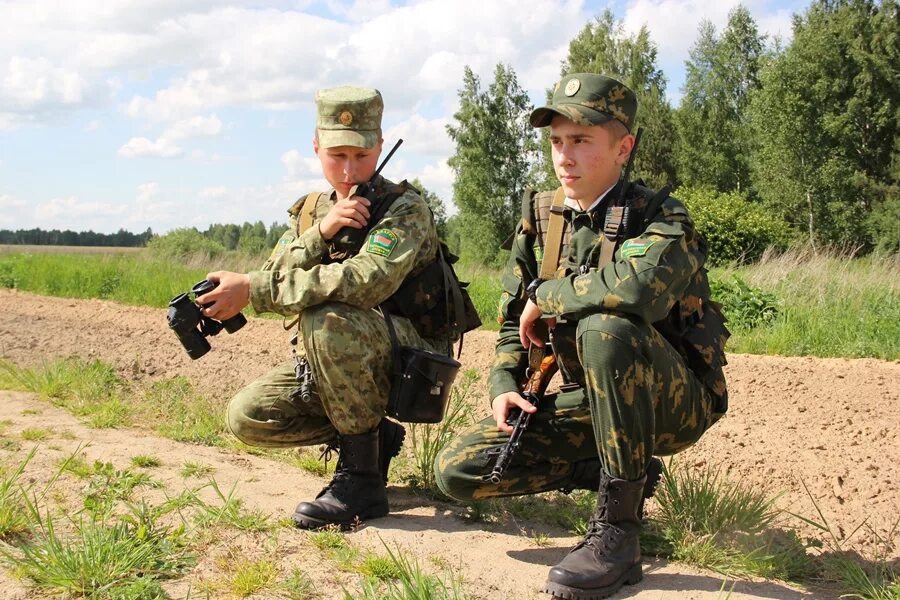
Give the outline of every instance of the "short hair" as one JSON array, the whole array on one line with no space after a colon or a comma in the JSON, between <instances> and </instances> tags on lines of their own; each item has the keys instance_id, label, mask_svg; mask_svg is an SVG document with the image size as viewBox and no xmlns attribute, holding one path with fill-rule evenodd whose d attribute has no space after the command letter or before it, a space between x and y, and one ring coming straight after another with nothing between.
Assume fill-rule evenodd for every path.
<instances>
[{"instance_id":1,"label":"short hair","mask_svg":"<svg viewBox=\"0 0 900 600\"><path fill-rule=\"evenodd\" d=\"M627 127L622 123L616 119L612 119L601 125L600 126L606 129L610 134L613 143L617 142L630 133Z\"/></svg>"}]
</instances>

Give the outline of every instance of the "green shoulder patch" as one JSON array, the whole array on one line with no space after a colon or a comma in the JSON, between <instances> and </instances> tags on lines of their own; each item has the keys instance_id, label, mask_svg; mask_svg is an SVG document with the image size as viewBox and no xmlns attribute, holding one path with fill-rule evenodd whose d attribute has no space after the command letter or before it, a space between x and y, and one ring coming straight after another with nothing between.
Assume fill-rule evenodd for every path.
<instances>
[{"instance_id":1,"label":"green shoulder patch","mask_svg":"<svg viewBox=\"0 0 900 600\"><path fill-rule=\"evenodd\" d=\"M656 240L649 240L637 238L625 241L621 248L621 258L629 258L643 256L645 255L652 245L656 243Z\"/></svg>"},{"instance_id":2,"label":"green shoulder patch","mask_svg":"<svg viewBox=\"0 0 900 600\"><path fill-rule=\"evenodd\" d=\"M370 234L367 242L366 251L375 254L385 257L389 257L399 240L397 235L389 229L378 229Z\"/></svg>"},{"instance_id":3,"label":"green shoulder patch","mask_svg":"<svg viewBox=\"0 0 900 600\"><path fill-rule=\"evenodd\" d=\"M544 256L543 248L540 244L536 243L534 244L533 249L536 261L539 263L543 260L543 254Z\"/></svg>"}]
</instances>

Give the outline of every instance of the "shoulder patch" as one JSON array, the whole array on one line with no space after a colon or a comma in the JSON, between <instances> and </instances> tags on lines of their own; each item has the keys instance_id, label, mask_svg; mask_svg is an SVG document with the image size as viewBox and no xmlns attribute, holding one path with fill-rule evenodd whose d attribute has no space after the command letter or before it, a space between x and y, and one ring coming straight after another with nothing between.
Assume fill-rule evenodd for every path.
<instances>
[{"instance_id":1,"label":"shoulder patch","mask_svg":"<svg viewBox=\"0 0 900 600\"><path fill-rule=\"evenodd\" d=\"M651 240L636 238L625 241L621 248L621 258L629 258L643 256L645 255L652 245L656 243L656 240Z\"/></svg>"},{"instance_id":2,"label":"shoulder patch","mask_svg":"<svg viewBox=\"0 0 900 600\"><path fill-rule=\"evenodd\" d=\"M378 229L369 235L366 247L367 252L379 255L385 257L389 257L399 240L397 235L392 231L388 229Z\"/></svg>"}]
</instances>

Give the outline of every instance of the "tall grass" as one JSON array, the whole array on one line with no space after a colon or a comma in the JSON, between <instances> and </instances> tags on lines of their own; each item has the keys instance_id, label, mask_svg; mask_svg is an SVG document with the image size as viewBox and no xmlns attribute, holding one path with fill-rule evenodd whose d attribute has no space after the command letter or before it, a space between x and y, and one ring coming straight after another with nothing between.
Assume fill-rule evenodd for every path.
<instances>
[{"instance_id":1,"label":"tall grass","mask_svg":"<svg viewBox=\"0 0 900 600\"><path fill-rule=\"evenodd\" d=\"M229 270L243 272L257 268L261 260L231 253L224 257L211 260L203 254L180 260L164 259L145 252L122 254L118 253L84 254L0 254L0 287L13 288L45 295L75 298L102 298L133 305L166 306L171 298L190 289L194 284L203 279L210 270Z\"/></svg>"},{"instance_id":2,"label":"tall grass","mask_svg":"<svg viewBox=\"0 0 900 600\"><path fill-rule=\"evenodd\" d=\"M854 258L848 253L816 254L806 248L798 248L782 254L768 253L756 264L745 267L717 269L711 275L722 279L737 275L749 284L776 295L779 313L768 325L746 330L736 329L727 349L733 352L790 355L811 355L823 357L874 357L889 360L900 358L900 260L899 256Z\"/></svg>"}]
</instances>

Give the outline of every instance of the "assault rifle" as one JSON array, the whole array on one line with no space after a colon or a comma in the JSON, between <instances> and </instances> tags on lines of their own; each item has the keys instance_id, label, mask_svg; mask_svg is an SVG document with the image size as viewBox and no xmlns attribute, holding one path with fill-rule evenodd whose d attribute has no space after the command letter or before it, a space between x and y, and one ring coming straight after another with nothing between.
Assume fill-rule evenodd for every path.
<instances>
[{"instance_id":1,"label":"assault rifle","mask_svg":"<svg viewBox=\"0 0 900 600\"><path fill-rule=\"evenodd\" d=\"M526 371L526 380L520 395L532 405L538 407L543 397L550 380L558 369L555 356L552 351L552 344L548 343L542 348L533 343L529 347L529 365ZM483 476L482 480L497 484L501 481L507 468L513 457L521 447L521 437L527 429L533 414L514 407L510 412L506 422L514 427L508 441L496 454L497 458L492 470L489 474Z\"/></svg>"}]
</instances>

